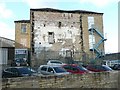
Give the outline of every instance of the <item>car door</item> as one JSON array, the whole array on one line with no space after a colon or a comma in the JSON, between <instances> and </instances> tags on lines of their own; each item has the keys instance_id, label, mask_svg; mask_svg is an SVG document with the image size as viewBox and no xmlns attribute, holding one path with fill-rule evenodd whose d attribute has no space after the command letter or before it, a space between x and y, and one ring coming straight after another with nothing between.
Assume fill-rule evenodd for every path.
<instances>
[{"instance_id":1,"label":"car door","mask_svg":"<svg viewBox=\"0 0 120 90\"><path fill-rule=\"evenodd\" d=\"M92 71L97 72L99 72L98 66L96 65L92 65L94 66L91 66Z\"/></svg>"},{"instance_id":2,"label":"car door","mask_svg":"<svg viewBox=\"0 0 120 90\"><path fill-rule=\"evenodd\" d=\"M40 70L41 74L46 75L47 75L47 66L42 66Z\"/></svg>"},{"instance_id":3,"label":"car door","mask_svg":"<svg viewBox=\"0 0 120 90\"><path fill-rule=\"evenodd\" d=\"M63 68L68 72L75 73L75 70L74 72L72 66L68 65L63 66Z\"/></svg>"},{"instance_id":4,"label":"car door","mask_svg":"<svg viewBox=\"0 0 120 90\"><path fill-rule=\"evenodd\" d=\"M98 70L97 70L95 65L91 65L87 67L87 69L94 72L98 72Z\"/></svg>"},{"instance_id":5,"label":"car door","mask_svg":"<svg viewBox=\"0 0 120 90\"><path fill-rule=\"evenodd\" d=\"M74 74L76 74L80 73L80 70L76 67L72 67L72 70Z\"/></svg>"},{"instance_id":6,"label":"car door","mask_svg":"<svg viewBox=\"0 0 120 90\"><path fill-rule=\"evenodd\" d=\"M47 75L53 75L55 73L52 67L48 67L47 71Z\"/></svg>"},{"instance_id":7,"label":"car door","mask_svg":"<svg viewBox=\"0 0 120 90\"><path fill-rule=\"evenodd\" d=\"M19 77L19 73L17 69L18 68L11 68L12 77Z\"/></svg>"},{"instance_id":8,"label":"car door","mask_svg":"<svg viewBox=\"0 0 120 90\"><path fill-rule=\"evenodd\" d=\"M99 72L104 71L104 68L102 66L98 65L97 67L96 65L96 71Z\"/></svg>"}]
</instances>

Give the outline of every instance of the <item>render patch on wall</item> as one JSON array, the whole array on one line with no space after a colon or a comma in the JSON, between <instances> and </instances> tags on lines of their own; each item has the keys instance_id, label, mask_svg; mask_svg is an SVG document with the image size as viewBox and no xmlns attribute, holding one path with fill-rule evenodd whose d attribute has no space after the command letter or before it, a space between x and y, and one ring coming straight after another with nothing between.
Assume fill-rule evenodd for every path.
<instances>
[{"instance_id":1,"label":"render patch on wall","mask_svg":"<svg viewBox=\"0 0 120 90\"><path fill-rule=\"evenodd\" d=\"M27 45L27 39L25 38L21 38L20 41L21 44L26 47Z\"/></svg>"}]
</instances>

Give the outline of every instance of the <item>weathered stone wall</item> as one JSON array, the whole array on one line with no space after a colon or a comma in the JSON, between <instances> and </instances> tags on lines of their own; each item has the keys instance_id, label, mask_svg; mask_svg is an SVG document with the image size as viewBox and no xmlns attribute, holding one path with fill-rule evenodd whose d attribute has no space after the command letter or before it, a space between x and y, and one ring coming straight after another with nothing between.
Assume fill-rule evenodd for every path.
<instances>
[{"instance_id":1,"label":"weathered stone wall","mask_svg":"<svg viewBox=\"0 0 120 90\"><path fill-rule=\"evenodd\" d=\"M30 23L26 22L28 23L24 22L16 22L15 25L15 39L16 43L15 44L15 48L30 48L31 46L31 34L30 27ZM26 24L26 32L24 33L21 32L21 26L22 24ZM25 46L21 44L24 44L22 43L21 42L22 38L24 41L24 39L27 41L24 42Z\"/></svg>"},{"instance_id":2,"label":"weathered stone wall","mask_svg":"<svg viewBox=\"0 0 120 90\"><path fill-rule=\"evenodd\" d=\"M31 22L34 22L34 30L35 32L42 31L38 34L40 34L41 38L40 37L38 41L44 46L44 45L46 46L44 47L50 46L51 48L51 50L57 51L61 49L62 48L66 48L73 49L73 45L74 46L74 50L77 51L77 50L82 51L81 48L81 38L80 21L80 15L82 15L82 25L83 31L82 29L83 35L83 43L84 51L89 54L91 54L91 52L89 50L89 39L88 22L88 17L90 16L94 17L94 21L95 25L102 34L103 32L103 16L98 14L82 14L70 13L48 12L44 12L38 11L40 12L36 11L38 12L34 12L34 18L32 18ZM48 35L47 37L48 33L49 32L55 32L55 43L51 45L47 44L46 43L48 43ZM66 43L63 44L57 41L58 37L59 34L63 35L61 39ZM100 39L99 35L95 34L95 39L97 44L98 42L101 38ZM100 50L104 51L104 46L102 43L99 48ZM70 36L68 40L69 32L67 32L67 30L72 32L71 37ZM61 22L61 28L58 27L59 22ZM42 39L43 35L45 35L44 38L44 40ZM70 42L65 42L69 40L70 40L72 41ZM65 38L64 36L64 33L66 33L66 34ZM46 44L43 45L43 42L44 43ZM63 40L63 36L64 38L64 39ZM75 36L75 41L74 39Z\"/></svg>"},{"instance_id":3,"label":"weathered stone wall","mask_svg":"<svg viewBox=\"0 0 120 90\"><path fill-rule=\"evenodd\" d=\"M53 76L41 77L32 77L20 78L8 79L4 79L2 84L2 88L118 88L119 85L118 84L120 80L119 81L119 77L118 77L120 72L115 71L113 72L109 72L93 73L81 75L72 75L57 77Z\"/></svg>"},{"instance_id":4,"label":"weathered stone wall","mask_svg":"<svg viewBox=\"0 0 120 90\"><path fill-rule=\"evenodd\" d=\"M99 33L100 31L103 35L103 14L85 13L74 13L62 12L46 11L42 11L36 10L38 11L31 10L30 13L30 17L31 27L33 32L32 35L32 39L34 44L32 48L32 52L33 50L35 54L35 61L38 61L34 63L37 63L42 64L47 59L51 59L51 56L50 58L46 57L49 55L42 56L42 55L41 51L45 48L49 51L54 51L58 52L62 50L60 49L68 49L75 52L79 52L77 53L75 53L72 58L75 60L77 60L82 61L80 60L88 61L92 58L95 57L96 54L91 51L90 52L89 43L89 38L88 21L88 17L94 17L94 24L96 28L97 26ZM51 45L49 42L49 37L48 32L50 32L54 33L54 41ZM99 35L95 34L95 40L96 44L98 43L100 39L101 39ZM103 51L104 53L104 43L102 43L99 47L100 51ZM57 58L54 59L58 59L60 57L57 53L52 55ZM86 55L84 59L82 51L84 51ZM80 18L81 16L82 14L82 18ZM82 26L82 31L81 29ZM51 55L50 53L49 56Z\"/></svg>"}]
</instances>

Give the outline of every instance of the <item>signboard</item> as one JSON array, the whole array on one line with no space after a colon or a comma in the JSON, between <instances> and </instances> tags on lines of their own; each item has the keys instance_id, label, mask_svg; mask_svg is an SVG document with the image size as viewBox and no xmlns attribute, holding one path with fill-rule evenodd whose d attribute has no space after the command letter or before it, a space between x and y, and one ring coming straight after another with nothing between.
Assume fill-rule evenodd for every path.
<instances>
[{"instance_id":1,"label":"signboard","mask_svg":"<svg viewBox=\"0 0 120 90\"><path fill-rule=\"evenodd\" d=\"M27 49L15 49L15 54L27 54Z\"/></svg>"}]
</instances>

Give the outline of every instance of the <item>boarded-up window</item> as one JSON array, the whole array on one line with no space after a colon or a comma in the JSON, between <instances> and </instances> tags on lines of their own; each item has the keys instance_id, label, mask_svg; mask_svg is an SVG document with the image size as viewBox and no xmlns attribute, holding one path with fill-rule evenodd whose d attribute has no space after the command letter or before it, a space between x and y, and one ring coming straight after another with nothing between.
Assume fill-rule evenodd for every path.
<instances>
[{"instance_id":1,"label":"boarded-up window","mask_svg":"<svg viewBox=\"0 0 120 90\"><path fill-rule=\"evenodd\" d=\"M51 44L55 43L54 36L54 32L48 32L48 43Z\"/></svg>"},{"instance_id":2,"label":"boarded-up window","mask_svg":"<svg viewBox=\"0 0 120 90\"><path fill-rule=\"evenodd\" d=\"M93 25L94 27L94 17L90 16L88 18L88 29L92 28Z\"/></svg>"}]
</instances>

